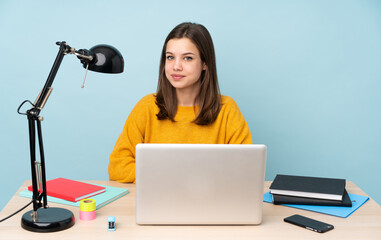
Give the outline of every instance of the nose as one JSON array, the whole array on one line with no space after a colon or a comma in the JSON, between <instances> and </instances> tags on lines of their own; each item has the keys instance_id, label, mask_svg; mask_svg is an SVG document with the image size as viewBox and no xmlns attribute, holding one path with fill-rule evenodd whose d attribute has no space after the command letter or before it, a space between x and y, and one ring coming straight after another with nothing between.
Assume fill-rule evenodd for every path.
<instances>
[{"instance_id":1,"label":"nose","mask_svg":"<svg viewBox=\"0 0 381 240\"><path fill-rule=\"evenodd\" d=\"M182 67L181 60L177 59L176 59L173 66L173 70L176 71L182 71Z\"/></svg>"}]
</instances>

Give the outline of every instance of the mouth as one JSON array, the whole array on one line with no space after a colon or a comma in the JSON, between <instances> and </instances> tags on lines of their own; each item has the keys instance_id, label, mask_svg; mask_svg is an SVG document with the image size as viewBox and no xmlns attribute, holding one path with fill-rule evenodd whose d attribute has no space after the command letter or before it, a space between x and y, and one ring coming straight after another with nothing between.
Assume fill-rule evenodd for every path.
<instances>
[{"instance_id":1,"label":"mouth","mask_svg":"<svg viewBox=\"0 0 381 240\"><path fill-rule=\"evenodd\" d=\"M175 80L180 80L185 77L184 75L174 74L172 74L171 77Z\"/></svg>"}]
</instances>

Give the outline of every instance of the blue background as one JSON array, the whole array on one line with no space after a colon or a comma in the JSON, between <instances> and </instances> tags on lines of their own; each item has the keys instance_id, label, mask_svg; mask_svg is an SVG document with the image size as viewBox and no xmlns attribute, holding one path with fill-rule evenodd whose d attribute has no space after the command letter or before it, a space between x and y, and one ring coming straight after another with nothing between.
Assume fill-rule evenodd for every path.
<instances>
[{"instance_id":1,"label":"blue background","mask_svg":"<svg viewBox=\"0 0 381 240\"><path fill-rule=\"evenodd\" d=\"M65 41L75 49L88 48L101 43L113 45L121 51L125 60L125 72L116 76L89 72L85 88L81 89L84 71L76 56L65 56L53 85L54 90L41 114L45 119L42 124L48 178L64 177L79 180L107 180L108 157L130 111L141 97L156 90L160 52L165 38L174 26L185 21L200 22L208 28L214 40L221 92L235 99L250 127L255 143L265 143L268 147L266 179L271 181L277 173L342 178L352 181L381 204L381 159L381 1L374 0L278 1L208 1L202 0L180 1L47 1L8 0L0 2L0 67L0 113L0 181L1 187L0 208L1 210L24 181L31 178L29 154L27 119L15 112L20 103L27 99L34 101L45 82L58 51L55 41Z\"/></svg>"}]
</instances>

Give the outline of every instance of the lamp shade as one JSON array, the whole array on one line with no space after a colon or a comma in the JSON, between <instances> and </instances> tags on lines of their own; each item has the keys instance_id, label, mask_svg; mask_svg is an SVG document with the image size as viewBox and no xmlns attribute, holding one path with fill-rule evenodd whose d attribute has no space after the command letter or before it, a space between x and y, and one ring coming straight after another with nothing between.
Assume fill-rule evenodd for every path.
<instances>
[{"instance_id":1,"label":"lamp shade","mask_svg":"<svg viewBox=\"0 0 381 240\"><path fill-rule=\"evenodd\" d=\"M93 47L89 50L94 58L89 64L88 69L92 71L104 73L122 73L124 69L124 60L120 52L115 48L109 45L101 44ZM87 64L84 64L85 68Z\"/></svg>"}]
</instances>

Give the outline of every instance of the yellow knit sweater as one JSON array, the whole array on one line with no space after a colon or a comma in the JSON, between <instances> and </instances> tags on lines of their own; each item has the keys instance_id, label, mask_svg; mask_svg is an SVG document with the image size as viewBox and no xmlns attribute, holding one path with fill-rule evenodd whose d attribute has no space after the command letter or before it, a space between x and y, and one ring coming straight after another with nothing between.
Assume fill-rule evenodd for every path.
<instances>
[{"instance_id":1,"label":"yellow knit sweater","mask_svg":"<svg viewBox=\"0 0 381 240\"><path fill-rule=\"evenodd\" d=\"M135 148L138 143L193 143L216 144L252 144L252 140L250 130L235 101L230 97L222 95L222 106L219 114L215 122L206 126L200 126L192 122L195 118L194 107L187 107L179 106L175 118L175 122L168 120L158 120L156 116L159 110L156 104L154 94L149 94L141 99L136 105L130 114L126 121L122 132L119 137L111 154L108 169L110 179L122 182L135 182Z\"/></svg>"}]
</instances>

